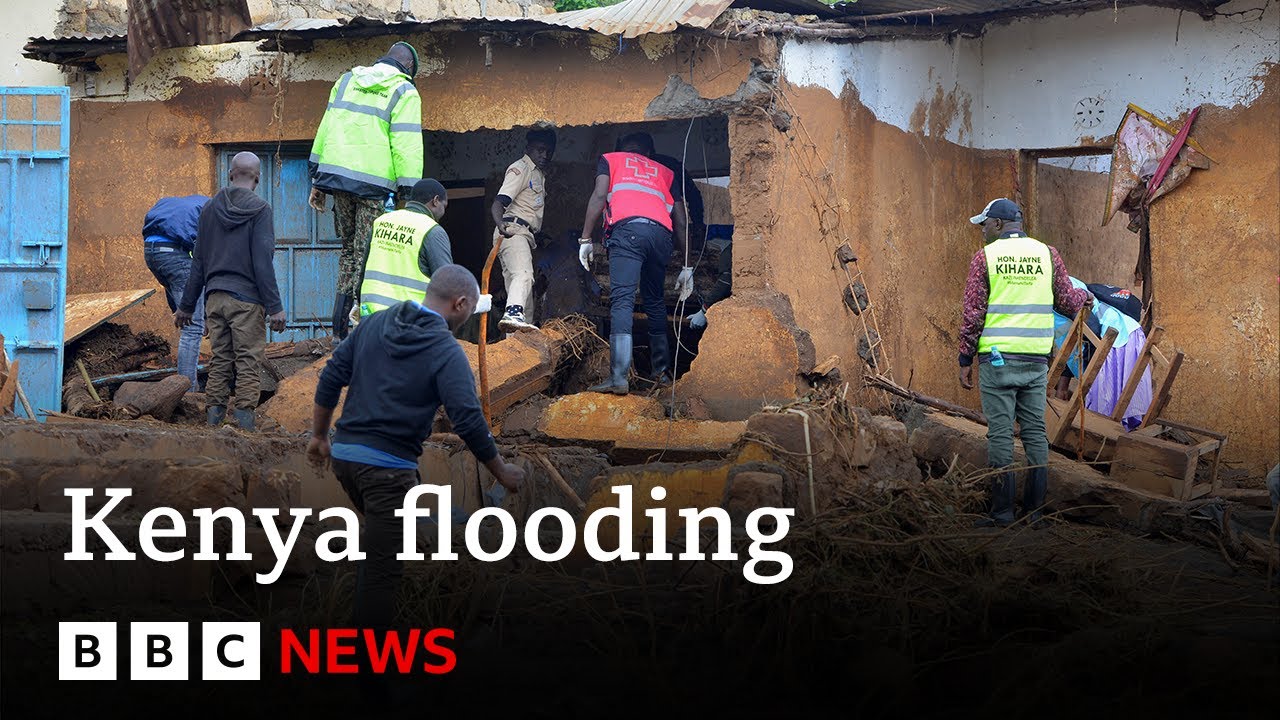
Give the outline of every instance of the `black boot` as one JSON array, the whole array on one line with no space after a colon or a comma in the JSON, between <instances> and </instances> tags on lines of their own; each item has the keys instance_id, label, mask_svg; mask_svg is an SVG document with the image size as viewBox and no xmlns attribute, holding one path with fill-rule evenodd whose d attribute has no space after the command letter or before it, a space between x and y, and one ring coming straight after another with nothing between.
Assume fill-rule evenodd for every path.
<instances>
[{"instance_id":1,"label":"black boot","mask_svg":"<svg viewBox=\"0 0 1280 720\"><path fill-rule=\"evenodd\" d=\"M207 425L216 427L221 426L225 420L226 410L226 406L207 406Z\"/></svg>"},{"instance_id":2,"label":"black boot","mask_svg":"<svg viewBox=\"0 0 1280 720\"><path fill-rule=\"evenodd\" d=\"M664 333L660 335L650 335L649 340L651 367L651 373L650 378L656 386L661 387L669 386L672 381L671 354L668 336Z\"/></svg>"},{"instance_id":3,"label":"black boot","mask_svg":"<svg viewBox=\"0 0 1280 720\"><path fill-rule=\"evenodd\" d=\"M591 387L588 391L624 395L629 393L628 374L632 359L632 335L628 334L610 335L611 375L605 382Z\"/></svg>"},{"instance_id":4,"label":"black boot","mask_svg":"<svg viewBox=\"0 0 1280 720\"><path fill-rule=\"evenodd\" d=\"M991 489L991 509L989 515L978 522L977 527L1007 527L1015 521L1014 505L1015 501L1016 485L1015 477L1013 471L1005 471L1000 473L993 479Z\"/></svg>"},{"instance_id":5,"label":"black boot","mask_svg":"<svg viewBox=\"0 0 1280 720\"><path fill-rule=\"evenodd\" d=\"M1047 468L1043 467L1029 469L1024 479L1023 513L1027 516L1029 524L1036 525L1043 517L1042 509L1045 503L1047 488Z\"/></svg>"},{"instance_id":6,"label":"black boot","mask_svg":"<svg viewBox=\"0 0 1280 720\"><path fill-rule=\"evenodd\" d=\"M255 414L253 410L234 409L234 418L238 427L244 430L251 432L255 430Z\"/></svg>"},{"instance_id":7,"label":"black boot","mask_svg":"<svg viewBox=\"0 0 1280 720\"><path fill-rule=\"evenodd\" d=\"M335 298L332 320L332 324L333 336L339 340L344 339L348 335L349 321L349 315L353 302L352 296L344 293L338 293Z\"/></svg>"}]
</instances>

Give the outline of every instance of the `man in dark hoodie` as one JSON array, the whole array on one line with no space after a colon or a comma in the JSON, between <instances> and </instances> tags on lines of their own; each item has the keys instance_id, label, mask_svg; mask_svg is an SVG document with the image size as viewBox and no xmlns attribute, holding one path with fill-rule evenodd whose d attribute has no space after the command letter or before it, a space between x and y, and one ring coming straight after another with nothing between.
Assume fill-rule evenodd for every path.
<instances>
[{"instance_id":1,"label":"man in dark hoodie","mask_svg":"<svg viewBox=\"0 0 1280 720\"><path fill-rule=\"evenodd\" d=\"M381 630L390 626L395 614L395 596L402 573L402 564L395 556L403 545L403 523L394 515L408 491L420 482L418 459L439 407L443 404L455 432L505 489L516 491L525 477L523 469L505 462L500 456L479 404L470 363L452 334L473 314L480 292L474 277L464 267L452 263L435 270L422 301L406 300L364 318L336 349L319 377L313 412L313 430L307 454L318 463L332 458L333 471L357 510L365 516L364 560L358 573L353 621L357 627ZM343 387L348 391L331 445L328 430Z\"/></svg>"},{"instance_id":2,"label":"man in dark hoodie","mask_svg":"<svg viewBox=\"0 0 1280 720\"><path fill-rule=\"evenodd\" d=\"M235 393L234 421L243 429L253 430L266 340L264 317L276 333L285 330L285 318L272 262L275 246L272 208L254 192L260 178L260 161L254 153L242 152L232 158L228 188L223 188L201 212L191 271L174 322L180 329L191 323L197 300L204 294L207 330L212 352L206 388L208 423L217 427L224 421L234 377Z\"/></svg>"}]
</instances>

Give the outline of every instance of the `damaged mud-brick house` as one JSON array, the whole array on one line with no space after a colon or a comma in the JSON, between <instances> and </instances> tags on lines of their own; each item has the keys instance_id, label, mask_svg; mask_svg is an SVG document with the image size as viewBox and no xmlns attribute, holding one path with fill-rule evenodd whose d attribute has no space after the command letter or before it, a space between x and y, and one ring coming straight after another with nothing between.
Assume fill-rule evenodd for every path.
<instances>
[{"instance_id":1,"label":"damaged mud-brick house","mask_svg":"<svg viewBox=\"0 0 1280 720\"><path fill-rule=\"evenodd\" d=\"M307 155L334 81L351 66L372 64L394 40L410 41L420 52L426 175L451 188L447 226L456 260L479 274L493 233L488 211L507 165L519 157L528 128L554 126L560 140L548 177L544 265L554 267L577 236L598 156L629 130L648 130L661 154L677 158L703 198L702 223L691 246L701 288L715 281L716 259L732 246L732 296L710 307L705 332L683 327L677 395L693 418L730 421L805 394L816 377L838 374L863 405L884 401L860 379L879 374L915 392L975 409L979 397L956 383L956 353L965 273L982 238L968 220L992 198L1009 196L1025 207L1030 233L1059 249L1074 278L1124 287L1141 296L1165 357L1182 356L1177 385L1162 415L1226 434L1225 462L1257 479L1277 460L1280 395L1280 72L1277 68L1280 7L1262 1L874 0L828 5L812 0L630 0L608 7L561 13L537 2L249 1L243 13L192 23L174 9L192 4L102 0L61 3L52 31L25 44L25 56L61 67L70 90L69 293L156 287L143 262L139 230L143 215L159 196L212 193L223 183L230 155L250 149L264 158L263 195L275 206L279 275L290 325L273 340L326 336L337 264L332 219L308 208ZM1173 135L1193 120L1180 160L1157 200L1129 214L1114 187L1126 172L1144 181L1152 172L1117 156L1116 134L1130 107ZM137 331L172 333L169 310L160 293L119 317ZM538 298L552 308L575 303L553 297L559 284L543 275ZM568 309L590 314L597 296ZM673 257L668 286L684 259Z\"/></svg>"}]
</instances>

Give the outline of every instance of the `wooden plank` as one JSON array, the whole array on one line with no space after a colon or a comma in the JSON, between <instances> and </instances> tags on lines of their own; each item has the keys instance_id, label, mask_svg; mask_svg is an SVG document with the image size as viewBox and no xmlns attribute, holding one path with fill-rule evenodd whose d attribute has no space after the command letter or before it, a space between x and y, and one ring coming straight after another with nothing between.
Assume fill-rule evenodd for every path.
<instances>
[{"instance_id":1,"label":"wooden plank","mask_svg":"<svg viewBox=\"0 0 1280 720\"><path fill-rule=\"evenodd\" d=\"M1073 349L1078 343L1078 333L1083 324L1083 313L1087 310L1083 308L1074 318L1062 345L1054 356L1049 368L1047 379L1047 392L1051 395L1053 390L1066 367Z\"/></svg>"},{"instance_id":2,"label":"wooden plank","mask_svg":"<svg viewBox=\"0 0 1280 720\"><path fill-rule=\"evenodd\" d=\"M154 294L155 289L141 289L68 295L66 300L64 344L73 342L100 325L110 320L129 308Z\"/></svg>"},{"instance_id":3,"label":"wooden plank","mask_svg":"<svg viewBox=\"0 0 1280 720\"><path fill-rule=\"evenodd\" d=\"M1189 499L1193 485L1199 452L1195 447L1149 437L1126 435L1118 438L1115 455L1112 462L1112 478L1127 485L1164 493L1179 499Z\"/></svg>"},{"instance_id":4,"label":"wooden plank","mask_svg":"<svg viewBox=\"0 0 1280 720\"><path fill-rule=\"evenodd\" d=\"M1117 421L1122 421L1126 410L1134 395L1148 366L1152 360L1151 351L1163 336L1164 328L1157 326L1152 334L1147 337L1139 357L1138 362L1127 379L1119 399L1111 417Z\"/></svg>"},{"instance_id":5,"label":"wooden plank","mask_svg":"<svg viewBox=\"0 0 1280 720\"><path fill-rule=\"evenodd\" d=\"M14 404L16 398L18 379L18 372L20 360L16 359L8 366L8 372L2 383L0 383L0 415L16 414Z\"/></svg>"},{"instance_id":6,"label":"wooden plank","mask_svg":"<svg viewBox=\"0 0 1280 720\"><path fill-rule=\"evenodd\" d=\"M1210 483L1213 491L1218 492L1221 488L1219 475L1220 463L1225 447L1227 441L1225 436L1221 441L1217 450L1214 455L1212 464L1211 479Z\"/></svg>"},{"instance_id":7,"label":"wooden plank","mask_svg":"<svg viewBox=\"0 0 1280 720\"><path fill-rule=\"evenodd\" d=\"M1068 403L1067 417L1078 415L1084 408L1085 399L1105 360L1118 334L1116 328L1109 328L1106 333L1091 363L1085 370L1080 382ZM1069 423L1064 423L1057 431L1056 437L1051 438L1051 444L1060 446L1063 441L1066 432L1070 427Z\"/></svg>"},{"instance_id":8,"label":"wooden plank","mask_svg":"<svg viewBox=\"0 0 1280 720\"><path fill-rule=\"evenodd\" d=\"M1201 435L1222 441L1226 441L1228 437L1227 435L1188 424L1161 418L1157 418L1153 422L1163 427L1182 430L1189 433Z\"/></svg>"},{"instance_id":9,"label":"wooden plank","mask_svg":"<svg viewBox=\"0 0 1280 720\"><path fill-rule=\"evenodd\" d=\"M1154 396L1153 402L1139 427L1146 427L1154 422L1164 410L1170 398L1171 389L1175 381L1184 358L1184 354L1180 350L1175 355L1169 366L1168 370L1158 392Z\"/></svg>"},{"instance_id":10,"label":"wooden plank","mask_svg":"<svg viewBox=\"0 0 1280 720\"><path fill-rule=\"evenodd\" d=\"M1102 339L1100 338L1086 325L1083 329L1084 334L1086 339L1096 347L1097 347L1102 343Z\"/></svg>"},{"instance_id":11,"label":"wooden plank","mask_svg":"<svg viewBox=\"0 0 1280 720\"><path fill-rule=\"evenodd\" d=\"M1264 508L1270 508L1270 496L1268 490L1256 488L1225 488L1213 492L1214 496L1233 501Z\"/></svg>"},{"instance_id":12,"label":"wooden plank","mask_svg":"<svg viewBox=\"0 0 1280 720\"><path fill-rule=\"evenodd\" d=\"M1085 421L1085 438L1083 451L1087 459L1092 462L1108 462L1114 453L1117 439L1125 434L1124 426L1103 415L1086 409L1084 413ZM1046 404L1046 431L1051 439L1055 434L1056 423L1061 422L1065 428L1063 432L1064 440L1054 446L1058 449L1079 454L1081 450L1076 432L1079 428L1079 412L1066 416L1068 402L1051 397Z\"/></svg>"},{"instance_id":13,"label":"wooden plank","mask_svg":"<svg viewBox=\"0 0 1280 720\"><path fill-rule=\"evenodd\" d=\"M1220 441L1215 439L1202 442L1190 447L1194 450L1197 457L1216 451L1220 445Z\"/></svg>"},{"instance_id":14,"label":"wooden plank","mask_svg":"<svg viewBox=\"0 0 1280 720\"><path fill-rule=\"evenodd\" d=\"M1213 489L1211 485L1206 483L1200 483L1193 486L1189 495L1188 500L1194 500L1209 495Z\"/></svg>"},{"instance_id":15,"label":"wooden plank","mask_svg":"<svg viewBox=\"0 0 1280 720\"><path fill-rule=\"evenodd\" d=\"M453 201L472 198L484 198L486 193L485 188L481 187L456 187L447 189L448 200Z\"/></svg>"},{"instance_id":16,"label":"wooden plank","mask_svg":"<svg viewBox=\"0 0 1280 720\"><path fill-rule=\"evenodd\" d=\"M1111 479L1128 487L1177 499L1181 490L1174 478L1147 469L1137 468L1113 461L1110 474Z\"/></svg>"}]
</instances>

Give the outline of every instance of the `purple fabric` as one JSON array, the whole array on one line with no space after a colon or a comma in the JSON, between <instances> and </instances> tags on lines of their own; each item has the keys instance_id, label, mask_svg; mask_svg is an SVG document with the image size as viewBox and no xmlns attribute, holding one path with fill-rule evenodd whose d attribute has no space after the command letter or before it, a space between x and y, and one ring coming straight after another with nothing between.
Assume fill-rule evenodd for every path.
<instances>
[{"instance_id":1,"label":"purple fabric","mask_svg":"<svg viewBox=\"0 0 1280 720\"><path fill-rule=\"evenodd\" d=\"M1132 331L1128 341L1123 347L1113 347L1102 367L1086 399L1086 408L1109 417L1114 410L1128 378L1138 361L1146 341L1146 335L1140 327ZM1127 430L1136 428L1152 402L1151 368L1147 367L1122 420Z\"/></svg>"}]
</instances>

